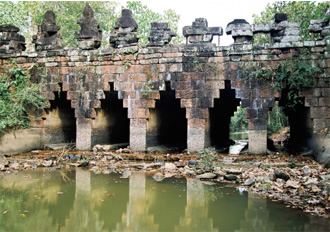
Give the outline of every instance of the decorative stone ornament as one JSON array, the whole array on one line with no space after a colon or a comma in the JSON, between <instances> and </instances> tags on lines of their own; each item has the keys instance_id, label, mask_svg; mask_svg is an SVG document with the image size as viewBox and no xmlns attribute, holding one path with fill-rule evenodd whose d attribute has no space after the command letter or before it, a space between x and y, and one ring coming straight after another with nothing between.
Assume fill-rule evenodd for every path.
<instances>
[{"instance_id":1,"label":"decorative stone ornament","mask_svg":"<svg viewBox=\"0 0 330 232\"><path fill-rule=\"evenodd\" d=\"M151 29L150 34L148 38L149 42L147 46L151 47L152 46L164 46L170 43L171 39L176 36L176 33L172 31L171 30L168 25L168 23L162 23L154 22L152 23L151 24Z\"/></svg>"},{"instance_id":2,"label":"decorative stone ornament","mask_svg":"<svg viewBox=\"0 0 330 232\"><path fill-rule=\"evenodd\" d=\"M231 34L234 40L234 44L235 43L249 42L253 40L253 35L252 31L251 26L246 20L242 19L235 19L235 20L227 24L226 30L226 34L229 35Z\"/></svg>"},{"instance_id":3,"label":"decorative stone ornament","mask_svg":"<svg viewBox=\"0 0 330 232\"><path fill-rule=\"evenodd\" d=\"M19 28L9 24L3 24L5 25L0 25L0 53L11 53L23 51L26 49L25 44L25 37L17 33L21 30Z\"/></svg>"},{"instance_id":4,"label":"decorative stone ornament","mask_svg":"<svg viewBox=\"0 0 330 232\"><path fill-rule=\"evenodd\" d=\"M53 11L46 11L45 16L42 24L38 26L38 34L33 36L33 43L35 43L35 47L37 51L58 49L62 48L61 38L62 38L60 33L59 32L60 28L61 27L56 25L56 17Z\"/></svg>"},{"instance_id":5,"label":"decorative stone ornament","mask_svg":"<svg viewBox=\"0 0 330 232\"><path fill-rule=\"evenodd\" d=\"M84 50L96 49L100 47L101 46L102 38L102 31L100 28L99 22L95 19L94 18L94 12L90 4L86 4L86 6L83 13L83 17L77 21L77 24L79 24L81 28L80 32L75 34L78 41L78 47Z\"/></svg>"},{"instance_id":6,"label":"decorative stone ornament","mask_svg":"<svg viewBox=\"0 0 330 232\"><path fill-rule=\"evenodd\" d=\"M300 31L300 25L299 23L289 22L287 21L288 17L287 14L281 13L276 13L274 17L274 23L268 24L254 24L253 27L253 34L264 33L268 33L270 36L270 41L274 43L275 42L297 42L301 40Z\"/></svg>"},{"instance_id":7,"label":"decorative stone ornament","mask_svg":"<svg viewBox=\"0 0 330 232\"><path fill-rule=\"evenodd\" d=\"M217 35L219 36L223 35L223 29L220 27L208 27L208 23L207 19L203 18L196 18L194 22L193 21L192 26L185 26L183 29L183 34L185 38L186 36L186 43L211 43L213 39L213 36Z\"/></svg>"},{"instance_id":8,"label":"decorative stone ornament","mask_svg":"<svg viewBox=\"0 0 330 232\"><path fill-rule=\"evenodd\" d=\"M114 29L111 31L110 36L110 46L114 48L119 48L124 47L133 46L137 45L139 38L137 37L137 33L138 25L136 21L132 16L132 11L128 9L123 9L122 12L122 16L116 21Z\"/></svg>"},{"instance_id":9,"label":"decorative stone ornament","mask_svg":"<svg viewBox=\"0 0 330 232\"><path fill-rule=\"evenodd\" d=\"M328 8L326 15L323 19L313 20L310 21L310 25L308 28L308 30L312 33L320 33L320 38L322 39L326 38L330 36L330 17L330 8Z\"/></svg>"}]
</instances>

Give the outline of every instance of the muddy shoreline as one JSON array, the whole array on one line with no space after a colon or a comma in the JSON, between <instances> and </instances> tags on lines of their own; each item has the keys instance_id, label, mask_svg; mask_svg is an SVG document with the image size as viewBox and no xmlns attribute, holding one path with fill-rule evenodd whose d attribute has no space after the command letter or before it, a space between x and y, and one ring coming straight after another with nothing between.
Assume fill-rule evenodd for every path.
<instances>
[{"instance_id":1,"label":"muddy shoreline","mask_svg":"<svg viewBox=\"0 0 330 232\"><path fill-rule=\"evenodd\" d=\"M106 151L73 151L62 149L64 150L39 150L8 157L0 156L0 174L4 175L16 172L44 167L50 171L63 168L76 167L87 168L97 174L109 174L113 172L122 174L122 178L129 178L132 171L143 171L157 181L161 181L166 178L197 178L203 181L210 181L218 183L235 183L240 191L252 191L273 200L282 202L290 207L300 209L307 213L323 217L330 218L330 170L315 161L309 156L290 155L279 153L266 156L253 156L247 155L232 156L221 154L211 154L214 158L212 162L199 154L189 154L179 153L175 154L147 153L133 153L128 150Z\"/></svg>"}]
</instances>

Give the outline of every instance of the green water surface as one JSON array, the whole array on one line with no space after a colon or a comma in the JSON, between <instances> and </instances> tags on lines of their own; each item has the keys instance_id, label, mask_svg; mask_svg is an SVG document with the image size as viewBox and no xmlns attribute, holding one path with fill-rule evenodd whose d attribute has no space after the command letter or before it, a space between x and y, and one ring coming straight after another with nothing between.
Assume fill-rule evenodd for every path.
<instances>
[{"instance_id":1,"label":"green water surface","mask_svg":"<svg viewBox=\"0 0 330 232\"><path fill-rule=\"evenodd\" d=\"M101 174L97 175L85 169L78 168L74 170L47 171L43 169L34 171L29 171L0 176L0 231L118 231L309 231L330 231L330 222L326 219L307 215L298 210L287 208L282 204L269 201L254 194L242 193L233 186L219 185L210 185L197 180L173 179L166 179L162 182L156 182L142 172L133 172L130 179L121 179L119 174L105 175Z\"/></svg>"}]
</instances>

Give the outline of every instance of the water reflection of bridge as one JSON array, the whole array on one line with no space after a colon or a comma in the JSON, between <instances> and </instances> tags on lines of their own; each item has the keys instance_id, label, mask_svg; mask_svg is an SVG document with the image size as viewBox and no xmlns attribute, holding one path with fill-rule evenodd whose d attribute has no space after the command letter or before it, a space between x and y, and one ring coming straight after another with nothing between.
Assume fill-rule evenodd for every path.
<instances>
[{"instance_id":1,"label":"water reflection of bridge","mask_svg":"<svg viewBox=\"0 0 330 232\"><path fill-rule=\"evenodd\" d=\"M328 228L321 220L310 221L310 217L304 216L302 222L301 215L290 209L285 209L280 205L275 205L253 194L243 197L233 188L224 188L219 191L220 186L209 186L200 181L191 179L187 180L167 179L160 183L148 178L141 172L133 172L129 180L107 175L95 175L87 170L78 169L74 172L62 173L69 182L61 183L62 177L59 172L31 174L32 178L25 178L26 173L20 173L0 179L0 199L7 199L0 207L16 209L28 209L29 213L24 220L24 225L16 222L17 218L8 215L5 222L0 219L0 227L7 231L17 231L30 230L34 228L51 231L173 231L259 231L282 230L286 228L294 228L300 231L309 231L313 228Z\"/></svg>"}]
</instances>

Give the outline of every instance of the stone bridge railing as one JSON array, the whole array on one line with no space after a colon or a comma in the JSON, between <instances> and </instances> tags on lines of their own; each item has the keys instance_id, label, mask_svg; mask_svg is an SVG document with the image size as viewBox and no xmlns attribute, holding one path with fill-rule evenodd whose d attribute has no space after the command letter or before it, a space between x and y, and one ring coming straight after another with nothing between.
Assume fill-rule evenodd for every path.
<instances>
[{"instance_id":1,"label":"stone bridge railing","mask_svg":"<svg viewBox=\"0 0 330 232\"><path fill-rule=\"evenodd\" d=\"M244 80L244 67L250 66L254 67L261 63L267 66L273 66L292 57L295 52L303 49L306 54L304 58L322 70L316 78L317 82L314 87L306 88L301 91L305 106L311 110L308 116L312 123L313 139L319 131L329 128L330 123L329 96L330 41L326 31L329 26L322 20L314 22L314 33L321 33L321 40L300 42L299 25L287 22L285 15L276 15L274 24L266 25L250 25L244 20L236 20L228 24L226 32L234 37L235 43L230 46L217 46L211 42L214 35L222 36L222 28L209 28L206 19L197 19L192 25L183 29L188 44L168 45L174 34L165 23L153 23L148 47L143 48L137 47L136 29L138 25L132 17L130 11L124 10L123 15L117 22L115 28L111 33L110 43L112 48L108 50L97 50L100 44L102 34L98 28L98 24L93 18L92 10L87 6L84 12L84 18L79 20L82 30L77 36L80 49L62 49L54 14L48 12L38 34L34 39L36 46L36 52L27 53L23 52L24 44L22 38L14 40L18 30L7 25L2 27L3 34L8 34L7 45L0 46L0 65L7 69L11 66L9 58L16 58L18 65L27 68L36 63L47 71L47 85L41 92L50 101L54 100L58 91L67 92L66 96L75 112L76 124L76 148L81 149L91 149L93 142L93 121L98 117L95 110L101 108L101 100L105 98L105 92L118 91L118 99L123 99L123 107L127 109L129 121L129 143L131 149L144 152L147 148L148 129L150 122L150 110L155 108L161 92L166 90L166 82L170 82L170 88L175 91L175 98L180 100L181 107L186 109L187 129L187 147L190 152L204 149L210 145L210 121L209 112L214 106L215 99L221 99L220 91L229 83L229 88L235 91L235 97L247 111L247 117L249 121L249 153L265 153L267 148L267 126L268 112L281 97L281 91L274 91L272 80ZM254 33L266 33L270 34L271 44L252 44ZM44 114L31 123L33 127L44 129L48 114ZM317 143L316 150L329 151L329 135L325 142ZM109 89L112 84L115 89Z\"/></svg>"}]
</instances>

